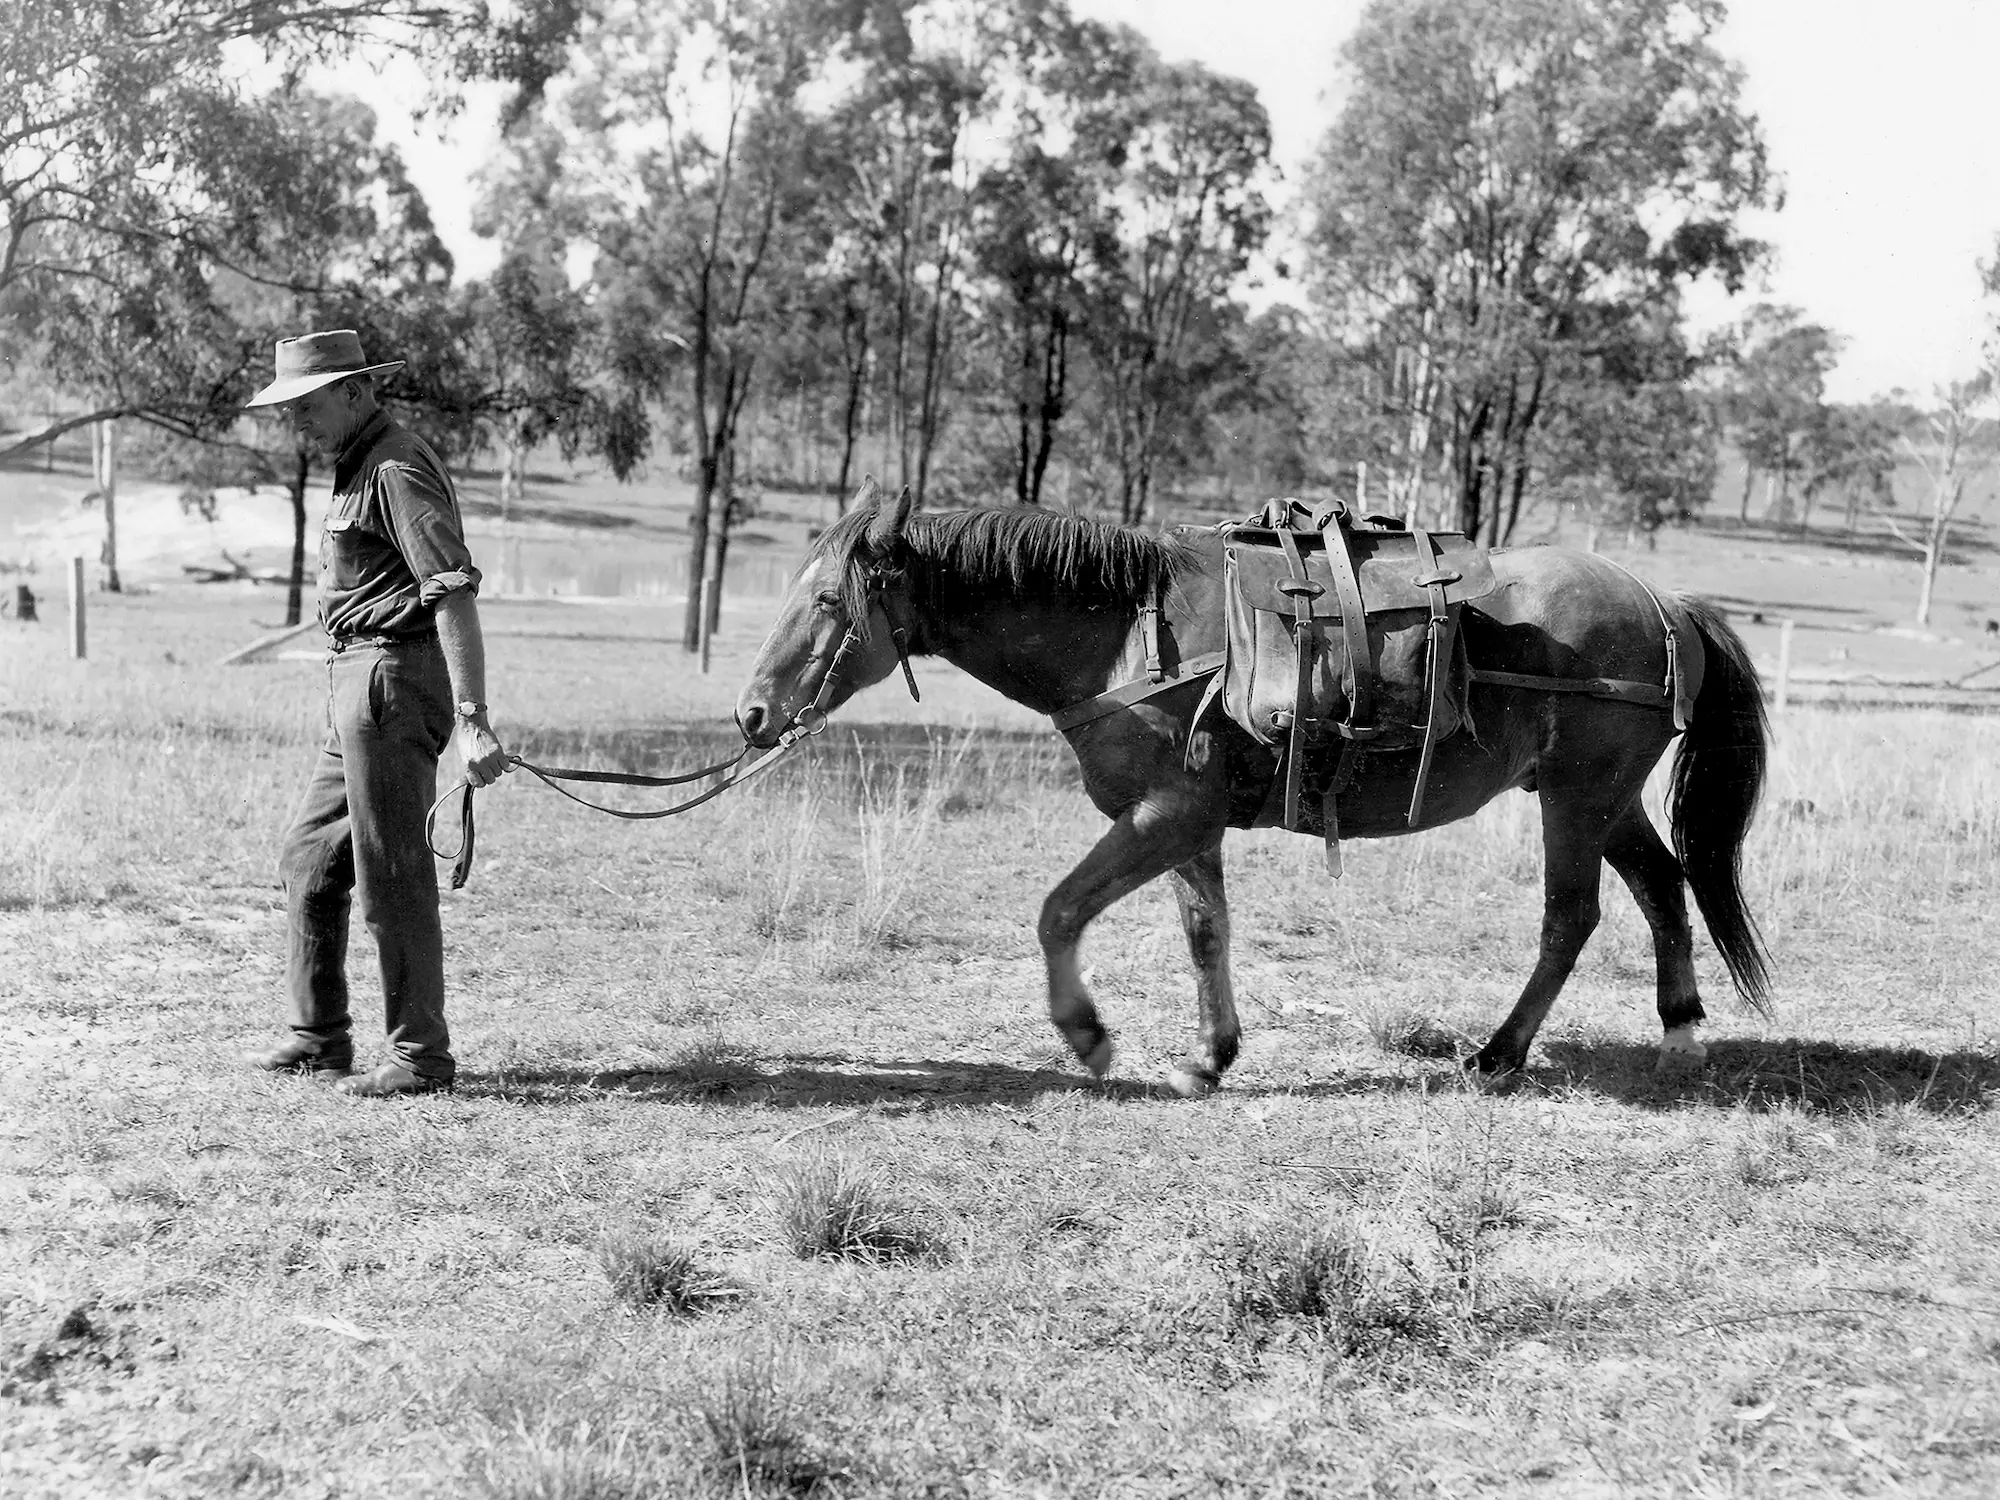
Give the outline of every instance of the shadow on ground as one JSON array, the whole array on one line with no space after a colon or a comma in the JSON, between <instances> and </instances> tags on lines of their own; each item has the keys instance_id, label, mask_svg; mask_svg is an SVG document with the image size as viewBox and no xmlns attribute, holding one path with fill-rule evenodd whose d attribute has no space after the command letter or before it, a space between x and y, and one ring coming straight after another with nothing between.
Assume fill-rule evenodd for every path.
<instances>
[{"instance_id":1,"label":"shadow on ground","mask_svg":"<svg viewBox=\"0 0 2000 1500\"><path fill-rule=\"evenodd\" d=\"M1934 1052L1794 1038L1711 1041L1705 1067L1656 1073L1657 1049L1652 1045L1606 1042L1550 1042L1544 1048L1557 1076L1537 1067L1530 1075L1546 1084L1596 1092L1639 1107L1684 1107L1695 1104L1768 1110L1784 1106L1827 1111L1867 1110L1887 1106L1911 1106L1937 1114L1981 1112L2000 1106L2000 1055L1987 1051Z\"/></svg>"},{"instance_id":2,"label":"shadow on ground","mask_svg":"<svg viewBox=\"0 0 2000 1500\"><path fill-rule=\"evenodd\" d=\"M2000 1056L1985 1051L1944 1053L1788 1039L1711 1043L1707 1066L1658 1073L1654 1045L1615 1042L1550 1043L1546 1063L1494 1086L1512 1094L1594 1093L1640 1108L1775 1109L1784 1106L1831 1112L1907 1106L1938 1114L1983 1112L2000 1105ZM1116 1078L1099 1083L1076 1070L1053 1066L940 1059L859 1059L832 1055L802 1054L699 1062L643 1070L529 1069L460 1077L459 1094L533 1104L567 1104L610 1093L673 1103L722 1102L771 1108L849 1108L904 1112L935 1107L1017 1105L1045 1095L1079 1093L1122 1102L1177 1099L1163 1081ZM1463 1085L1456 1065L1447 1061L1411 1071L1360 1071L1307 1080L1226 1081L1216 1100L1348 1098L1356 1095L1451 1090Z\"/></svg>"},{"instance_id":3,"label":"shadow on ground","mask_svg":"<svg viewBox=\"0 0 2000 1500\"><path fill-rule=\"evenodd\" d=\"M1163 1088L1125 1079L1097 1083L1080 1073L1035 1066L950 1060L862 1060L810 1053L751 1060L704 1061L660 1069L599 1071L575 1069L509 1071L482 1077L460 1077L460 1095L499 1097L515 1103L570 1103L593 1094L618 1094L675 1103L723 1102L770 1107L920 1108L1017 1103L1054 1093L1090 1092L1117 1099L1144 1099L1167 1093Z\"/></svg>"}]
</instances>

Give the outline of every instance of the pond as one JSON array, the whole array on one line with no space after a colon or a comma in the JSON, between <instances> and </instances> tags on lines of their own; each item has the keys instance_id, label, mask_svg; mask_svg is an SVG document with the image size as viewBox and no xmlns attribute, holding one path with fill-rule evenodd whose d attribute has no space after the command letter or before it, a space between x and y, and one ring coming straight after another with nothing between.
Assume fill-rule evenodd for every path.
<instances>
[{"instance_id":1,"label":"pond","mask_svg":"<svg viewBox=\"0 0 2000 1500\"><path fill-rule=\"evenodd\" d=\"M490 594L564 597L685 598L688 572L688 544L682 539L618 534L563 536L508 534L497 526L482 527L476 522L468 526L468 539L485 576L483 590ZM792 547L740 538L730 548L724 587L731 598L780 598L784 593L800 558Z\"/></svg>"}]
</instances>

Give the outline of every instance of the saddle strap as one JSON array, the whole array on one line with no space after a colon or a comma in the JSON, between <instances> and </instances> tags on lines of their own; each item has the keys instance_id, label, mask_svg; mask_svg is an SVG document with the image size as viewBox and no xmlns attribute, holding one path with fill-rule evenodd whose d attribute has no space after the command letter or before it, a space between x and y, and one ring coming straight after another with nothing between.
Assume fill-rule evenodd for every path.
<instances>
[{"instance_id":1,"label":"saddle strap","mask_svg":"<svg viewBox=\"0 0 2000 1500\"><path fill-rule=\"evenodd\" d=\"M1276 533L1292 575L1278 585L1281 591L1292 597L1295 613L1294 641L1296 672L1284 786L1284 825L1296 829L1298 822L1307 720L1305 707L1311 700L1311 675L1317 648L1317 633L1312 616L1312 601L1324 592L1322 586L1310 578L1294 533L1289 527Z\"/></svg>"},{"instance_id":2,"label":"saddle strap","mask_svg":"<svg viewBox=\"0 0 2000 1500\"><path fill-rule=\"evenodd\" d=\"M1144 663L1147 680L1156 684L1165 680L1161 659L1159 625L1161 609L1156 595L1155 602L1140 607L1139 616L1144 656Z\"/></svg>"},{"instance_id":3,"label":"saddle strap","mask_svg":"<svg viewBox=\"0 0 2000 1500\"><path fill-rule=\"evenodd\" d=\"M1420 820L1430 771L1444 713L1454 633L1455 619L1446 606L1445 585L1459 576L1445 571L1441 566L1435 545L1427 529L1412 524L1408 529L1414 540L1422 570L1414 581L1425 588L1429 606L1429 620L1427 628L1426 675L1428 690L1427 714L1418 767L1407 817L1407 826L1415 828Z\"/></svg>"},{"instance_id":4,"label":"saddle strap","mask_svg":"<svg viewBox=\"0 0 2000 1500\"><path fill-rule=\"evenodd\" d=\"M1154 696L1219 672L1226 660L1226 652L1218 650L1188 658L1179 663L1177 673L1157 680L1142 678L1060 709L1049 716L1053 727L1064 733Z\"/></svg>"},{"instance_id":5,"label":"saddle strap","mask_svg":"<svg viewBox=\"0 0 2000 1500\"><path fill-rule=\"evenodd\" d=\"M1348 721L1340 727L1343 735L1355 739L1371 738L1376 733L1370 699L1370 677L1366 613L1358 576L1346 530L1337 524L1328 524L1321 532L1340 603L1341 622L1346 644L1346 660L1343 667L1343 687L1349 702Z\"/></svg>"}]
</instances>

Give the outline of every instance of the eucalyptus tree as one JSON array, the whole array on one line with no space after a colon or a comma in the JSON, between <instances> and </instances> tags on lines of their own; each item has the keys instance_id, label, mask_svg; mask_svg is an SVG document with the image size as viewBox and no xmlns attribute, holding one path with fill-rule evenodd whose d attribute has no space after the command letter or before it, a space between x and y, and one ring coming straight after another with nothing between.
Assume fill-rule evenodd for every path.
<instances>
[{"instance_id":1,"label":"eucalyptus tree","mask_svg":"<svg viewBox=\"0 0 2000 1500\"><path fill-rule=\"evenodd\" d=\"M1136 525L1147 520L1156 471L1200 414L1206 384L1215 375L1202 364L1217 348L1210 334L1268 234L1271 214L1261 189L1271 156L1268 117L1250 84L1215 74L1199 64L1165 64L1129 31L1120 40L1132 53L1132 88L1100 124L1103 159L1117 168L1109 199L1118 251L1093 279L1088 310L1088 337L1115 468L1120 519Z\"/></svg>"},{"instance_id":2,"label":"eucalyptus tree","mask_svg":"<svg viewBox=\"0 0 2000 1500\"><path fill-rule=\"evenodd\" d=\"M1699 277L1715 277L1733 291L1763 250L1739 228L1741 214L1775 199L1758 124L1743 106L1741 71L1716 45L1725 12L1718 0L1373 0L1342 52L1347 99L1319 154L1309 184L1311 267L1316 294L1332 323L1376 361L1385 398L1404 429L1404 479L1435 458L1445 475L1454 523L1489 540L1502 539L1518 516L1536 453L1532 442L1566 384L1586 378L1601 342L1620 326L1679 321L1680 290Z\"/></svg>"},{"instance_id":3,"label":"eucalyptus tree","mask_svg":"<svg viewBox=\"0 0 2000 1500\"><path fill-rule=\"evenodd\" d=\"M135 235L95 251L87 275L73 268L29 278L7 307L7 327L50 383L85 410L13 444L12 452L86 421L128 416L159 435L162 470L196 483L278 483L289 497L293 516L292 615L297 614L311 458L284 432L243 419L242 402L267 377L272 342L308 323L357 327L369 349L395 348L432 379L450 350L421 354L411 343L429 341L452 264L396 151L375 140L373 113L352 101L298 93L212 100L207 178L212 194L201 235Z\"/></svg>"},{"instance_id":4,"label":"eucalyptus tree","mask_svg":"<svg viewBox=\"0 0 2000 1500\"><path fill-rule=\"evenodd\" d=\"M664 6L618 0L580 37L567 75L548 87L552 113L564 134L570 194L596 248L597 296L612 333L610 358L630 388L655 397L684 381L697 470L683 643L698 649L712 532L725 558L738 436L766 343L802 311L805 267L815 258L820 116L809 93L840 33L839 18L815 0L692 0Z\"/></svg>"},{"instance_id":5,"label":"eucalyptus tree","mask_svg":"<svg viewBox=\"0 0 2000 1500\"><path fill-rule=\"evenodd\" d=\"M438 406L451 412L467 438L496 443L502 455L499 501L503 521L511 516L524 499L527 453L553 438L567 459L588 448L608 459L616 477L627 478L637 462L632 433L645 419L631 388L616 392L596 373L604 363L604 334L588 294L571 275L572 251L582 245L584 227L564 190L564 140L532 104L519 111L496 156L483 169L471 224L477 234L500 242L500 261L487 276L461 287L455 310L455 388Z\"/></svg>"},{"instance_id":6,"label":"eucalyptus tree","mask_svg":"<svg viewBox=\"0 0 2000 1500\"><path fill-rule=\"evenodd\" d=\"M1707 504L1715 487L1719 464L1716 406L1695 381L1708 356L1688 346L1671 307L1661 307L1644 317L1615 306L1602 314L1604 326L1580 344L1588 350L1581 367L1565 370L1563 379L1552 381L1548 410L1533 439L1530 455L1541 492L1582 512L1593 540L1605 526L1620 526L1653 542L1662 524L1686 521ZM1519 514L1509 511L1497 528L1505 535L1519 523Z\"/></svg>"},{"instance_id":7,"label":"eucalyptus tree","mask_svg":"<svg viewBox=\"0 0 2000 1500\"><path fill-rule=\"evenodd\" d=\"M1721 397L1722 412L1745 465L1738 521L1747 524L1753 483L1759 471L1769 477L1771 520L1781 524L1789 519L1793 478L1811 467L1814 437L1828 438L1825 381L1835 364L1843 341L1825 326L1807 322L1800 308L1759 302L1719 336L1717 353L1725 368Z\"/></svg>"}]
</instances>

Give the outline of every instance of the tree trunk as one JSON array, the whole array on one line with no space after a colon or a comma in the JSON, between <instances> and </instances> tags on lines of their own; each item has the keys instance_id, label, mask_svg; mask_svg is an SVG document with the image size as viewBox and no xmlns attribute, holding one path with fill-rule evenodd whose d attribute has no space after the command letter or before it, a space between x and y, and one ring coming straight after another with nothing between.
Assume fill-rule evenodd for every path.
<instances>
[{"instance_id":1,"label":"tree trunk","mask_svg":"<svg viewBox=\"0 0 2000 1500\"><path fill-rule=\"evenodd\" d=\"M850 308L843 322L842 337L843 353L847 352L852 329L853 351L846 359L846 396L842 426L842 450L836 488L836 514L844 514L852 480L853 462L860 438L870 354L867 325L867 308Z\"/></svg>"},{"instance_id":2,"label":"tree trunk","mask_svg":"<svg viewBox=\"0 0 2000 1500\"><path fill-rule=\"evenodd\" d=\"M310 453L302 445L298 450L295 471L288 488L293 520L293 546L289 575L285 627L296 626L302 622L307 520L306 500L311 464Z\"/></svg>"},{"instance_id":3,"label":"tree trunk","mask_svg":"<svg viewBox=\"0 0 2000 1500\"><path fill-rule=\"evenodd\" d=\"M93 425L93 457L97 492L105 516L105 535L101 556L106 569L106 591L115 593L123 591L118 565L116 511L117 467L116 422L108 420Z\"/></svg>"},{"instance_id":4,"label":"tree trunk","mask_svg":"<svg viewBox=\"0 0 2000 1500\"><path fill-rule=\"evenodd\" d=\"M1931 609L1937 572L1942 551L1941 538L1935 522L1927 534L1923 555L1923 570L1920 594L1915 617L1915 624L1920 627L1927 625Z\"/></svg>"},{"instance_id":5,"label":"tree trunk","mask_svg":"<svg viewBox=\"0 0 2000 1500\"><path fill-rule=\"evenodd\" d=\"M506 425L504 458L499 490L500 518L504 524L513 518L514 509L524 500L525 476L525 414L517 413L510 416Z\"/></svg>"},{"instance_id":6,"label":"tree trunk","mask_svg":"<svg viewBox=\"0 0 2000 1500\"><path fill-rule=\"evenodd\" d=\"M1756 471L1754 466L1746 456L1744 464L1744 476L1739 508L1739 527L1747 528L1750 504Z\"/></svg>"},{"instance_id":7,"label":"tree trunk","mask_svg":"<svg viewBox=\"0 0 2000 1500\"><path fill-rule=\"evenodd\" d=\"M1059 308L1052 310L1044 353L1038 442L1032 464L1027 496L1028 503L1039 504L1052 451L1055 430L1066 410L1068 320L1066 312Z\"/></svg>"},{"instance_id":8,"label":"tree trunk","mask_svg":"<svg viewBox=\"0 0 2000 1500\"><path fill-rule=\"evenodd\" d=\"M711 641L718 630L722 593L733 526L737 518L738 504L735 492L736 453L733 444L725 453L719 493L721 501L718 525L715 536L712 586L705 591L706 605L705 627Z\"/></svg>"},{"instance_id":9,"label":"tree trunk","mask_svg":"<svg viewBox=\"0 0 2000 1500\"><path fill-rule=\"evenodd\" d=\"M950 285L950 265L947 252L941 248L930 317L925 335L924 364L920 391L915 505L920 511L925 505L929 469L942 419L942 396L949 357L952 331L947 320L947 309L953 294Z\"/></svg>"},{"instance_id":10,"label":"tree trunk","mask_svg":"<svg viewBox=\"0 0 2000 1500\"><path fill-rule=\"evenodd\" d=\"M702 599L707 572L711 507L717 490L717 457L712 451L699 458L695 505L690 517L687 596L684 611L683 650L692 653L699 652Z\"/></svg>"}]
</instances>

